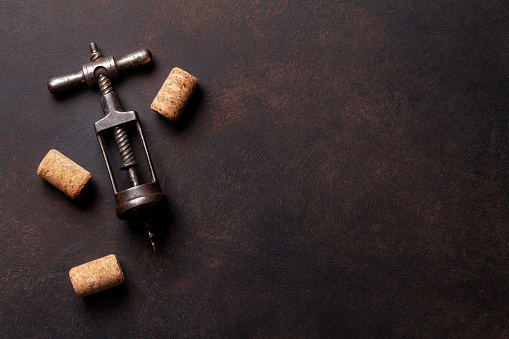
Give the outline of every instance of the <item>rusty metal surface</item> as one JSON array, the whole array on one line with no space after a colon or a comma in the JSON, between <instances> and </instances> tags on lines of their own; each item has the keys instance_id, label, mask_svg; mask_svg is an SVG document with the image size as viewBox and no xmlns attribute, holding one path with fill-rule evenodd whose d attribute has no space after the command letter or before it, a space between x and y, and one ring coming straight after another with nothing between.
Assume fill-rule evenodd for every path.
<instances>
[{"instance_id":1,"label":"rusty metal surface","mask_svg":"<svg viewBox=\"0 0 509 339\"><path fill-rule=\"evenodd\" d=\"M509 5L504 1L390 1L337 1L193 2L187 1L157 2L91 1L83 3L29 1L0 3L1 42L0 207L2 234L0 241L0 328L2 337L52 336L87 337L394 337L509 337L509 229L509 136L507 114L509 103ZM96 41L106 55L122 55L127 51L150 48L155 62L151 69L135 74L115 87L126 109L138 111L163 191L169 196L169 212L160 217L162 249L155 255L144 237L143 227L117 219L108 176L92 125L102 114L97 92L89 88L65 97L49 94L45 82L55 74L75 72L78 56L86 53L89 41ZM68 275L69 268L111 253L116 254L127 278L125 285L82 300L74 295ZM74 202L36 175L37 166L50 148L56 148L92 173L93 184L83 198ZM170 70L177 65L200 79L200 88L180 122L174 125L148 108Z\"/></svg>"}]
</instances>

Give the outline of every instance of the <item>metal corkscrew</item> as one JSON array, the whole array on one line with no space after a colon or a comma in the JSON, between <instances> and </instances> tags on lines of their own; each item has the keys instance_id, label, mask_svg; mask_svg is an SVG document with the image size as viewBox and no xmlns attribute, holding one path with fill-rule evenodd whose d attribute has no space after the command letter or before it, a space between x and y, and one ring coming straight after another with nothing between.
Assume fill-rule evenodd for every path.
<instances>
[{"instance_id":1,"label":"metal corkscrew","mask_svg":"<svg viewBox=\"0 0 509 339\"><path fill-rule=\"evenodd\" d=\"M119 59L111 57L103 57L95 43L90 43L90 63L85 64L79 72L53 78L48 81L48 87L51 93L62 92L73 88L87 86L98 86L101 93L101 102L105 117L95 123L95 130L102 153L105 160L116 201L116 214L121 219L129 219L133 217L140 217L145 218L145 226L151 243L155 251L155 244L153 239L155 235L147 219L153 212L166 206L167 200L160 187L145 140L141 127L140 121L137 113L133 111L125 111L122 107L118 96L113 89L111 81L118 79L119 75L139 66L151 63L151 52L146 49L140 50ZM107 133L113 133L121 159L121 169L127 173L131 187L120 191L114 176L106 149L104 137ZM135 126L145 154L150 174L150 182L142 183L137 171L137 164L126 129L129 126Z\"/></svg>"}]
</instances>

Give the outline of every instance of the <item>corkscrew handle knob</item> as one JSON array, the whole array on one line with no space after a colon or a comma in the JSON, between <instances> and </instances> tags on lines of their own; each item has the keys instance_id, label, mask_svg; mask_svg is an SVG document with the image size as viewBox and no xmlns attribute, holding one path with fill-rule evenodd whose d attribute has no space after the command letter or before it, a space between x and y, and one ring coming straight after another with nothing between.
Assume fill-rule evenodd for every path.
<instances>
[{"instance_id":1,"label":"corkscrew handle knob","mask_svg":"<svg viewBox=\"0 0 509 339\"><path fill-rule=\"evenodd\" d=\"M97 69L105 69L111 79L114 80L118 79L119 74L127 73L132 70L139 67L150 63L152 59L151 52L147 49L142 49L117 59L110 57L106 57L99 61L91 62L83 65L81 70L75 73L53 77L48 82L48 90L53 93L63 92L74 88L78 88L87 86L91 87L97 84L95 73Z\"/></svg>"}]
</instances>

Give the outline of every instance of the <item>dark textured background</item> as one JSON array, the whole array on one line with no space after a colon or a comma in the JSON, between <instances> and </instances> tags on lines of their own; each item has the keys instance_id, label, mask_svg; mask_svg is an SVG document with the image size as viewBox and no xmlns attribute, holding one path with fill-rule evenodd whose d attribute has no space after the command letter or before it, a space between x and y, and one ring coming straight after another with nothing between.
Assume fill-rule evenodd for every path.
<instances>
[{"instance_id":1,"label":"dark textured background","mask_svg":"<svg viewBox=\"0 0 509 339\"><path fill-rule=\"evenodd\" d=\"M372 1L210 1L132 2L117 1L89 1L70 6L67 1L2 1L0 5L2 89L0 93L0 337L162 337L166 335L188 337L509 337L509 196L509 137L507 113L509 105L509 4L504 0ZM155 66L126 77L115 87L125 107L139 112L160 181L170 200L159 234L160 252L154 255L144 232L116 218L112 191L92 125L102 116L98 91L89 89L58 98L49 93L45 84L50 77L78 70L88 59L88 42L95 41L105 55L121 56L142 47L152 50ZM93 185L83 199L75 203L36 175L38 164L50 148L56 148L94 174ZM69 268L111 253L117 254L126 275L126 285L83 300L75 296L68 275ZM151 102L173 66L181 67L199 78L202 86L180 123L173 124L148 109Z\"/></svg>"}]
</instances>

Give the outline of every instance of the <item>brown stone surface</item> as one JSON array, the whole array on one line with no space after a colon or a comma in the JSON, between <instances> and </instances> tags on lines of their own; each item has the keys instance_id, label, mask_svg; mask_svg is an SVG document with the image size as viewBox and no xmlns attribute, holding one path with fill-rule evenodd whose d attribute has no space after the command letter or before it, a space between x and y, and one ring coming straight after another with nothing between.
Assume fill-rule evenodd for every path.
<instances>
[{"instance_id":1,"label":"brown stone surface","mask_svg":"<svg viewBox=\"0 0 509 339\"><path fill-rule=\"evenodd\" d=\"M92 174L55 149L53 149L48 152L39 165L37 169L37 174L73 199L76 199L80 197L92 178Z\"/></svg>"},{"instance_id":2,"label":"brown stone surface","mask_svg":"<svg viewBox=\"0 0 509 339\"><path fill-rule=\"evenodd\" d=\"M509 338L509 279L509 2L505 0L227 1L47 1L0 1L2 89L0 93L0 337L14 338ZM139 114L161 186L169 199L169 210L159 219L158 251L155 255L142 225L117 219L112 188L92 125L103 117L98 90L90 88L55 97L45 85L52 76L78 71L89 60L89 42L95 41L105 56L121 56L142 48L151 49L154 65L124 76L113 85L125 108ZM95 175L82 198L72 201L34 174L42 158L50 148L57 148ZM117 254L127 279L124 284L82 299L75 296L68 277L69 268L109 253ZM178 123L173 123L148 108L169 72L176 65L198 77L201 82ZM112 165L120 182L125 176L116 163ZM118 154L111 153L112 162L120 162Z\"/></svg>"},{"instance_id":3,"label":"brown stone surface","mask_svg":"<svg viewBox=\"0 0 509 339\"><path fill-rule=\"evenodd\" d=\"M111 254L110 255L100 258L78 266L74 267L69 271L69 275L76 294L80 297L85 297L97 293L124 283L124 277L119 263L115 255Z\"/></svg>"},{"instance_id":4,"label":"brown stone surface","mask_svg":"<svg viewBox=\"0 0 509 339\"><path fill-rule=\"evenodd\" d=\"M150 106L151 109L161 114L173 122L177 122L188 103L199 84L199 80L195 77L187 72L175 66L170 73Z\"/></svg>"}]
</instances>

